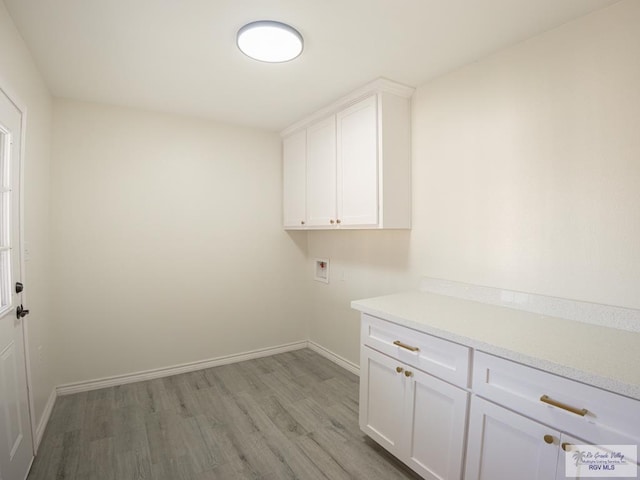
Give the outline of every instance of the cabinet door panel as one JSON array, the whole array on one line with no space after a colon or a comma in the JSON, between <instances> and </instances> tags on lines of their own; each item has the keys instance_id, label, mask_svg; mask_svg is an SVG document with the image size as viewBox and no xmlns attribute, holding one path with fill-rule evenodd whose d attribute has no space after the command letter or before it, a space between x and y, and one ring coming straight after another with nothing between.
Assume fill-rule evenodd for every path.
<instances>
[{"instance_id":1,"label":"cabinet door panel","mask_svg":"<svg viewBox=\"0 0 640 480\"><path fill-rule=\"evenodd\" d=\"M400 456L403 447L401 438L405 435L403 421L405 405L405 390L407 382L403 373L397 371L398 366L404 370L404 365L393 359L366 347L362 347L361 360L360 395L360 426L362 430L392 453Z\"/></svg>"},{"instance_id":2,"label":"cabinet door panel","mask_svg":"<svg viewBox=\"0 0 640 480\"><path fill-rule=\"evenodd\" d=\"M407 431L410 436L409 461L411 467L426 478L443 479L461 479L468 396L467 392L429 375L412 369L414 383L411 391L413 399L409 416L410 424Z\"/></svg>"},{"instance_id":3,"label":"cabinet door panel","mask_svg":"<svg viewBox=\"0 0 640 480\"><path fill-rule=\"evenodd\" d=\"M288 137L283 140L283 210L284 218L283 222L285 227L293 227L304 228L304 223L306 220L306 130L303 130Z\"/></svg>"},{"instance_id":4,"label":"cabinet door panel","mask_svg":"<svg viewBox=\"0 0 640 480\"><path fill-rule=\"evenodd\" d=\"M336 221L336 146L335 115L310 126L307 130L307 218L309 226L331 226L331 220Z\"/></svg>"},{"instance_id":5,"label":"cabinet door panel","mask_svg":"<svg viewBox=\"0 0 640 480\"><path fill-rule=\"evenodd\" d=\"M343 225L376 225L378 221L378 154L377 97L374 95L337 114L337 183L338 217Z\"/></svg>"},{"instance_id":6,"label":"cabinet door panel","mask_svg":"<svg viewBox=\"0 0 640 480\"><path fill-rule=\"evenodd\" d=\"M559 451L560 435L557 431L477 397L473 397L471 404L466 468L465 479L470 480L486 480L507 479L530 480L546 480L555 478ZM551 435L552 444L545 442L544 435Z\"/></svg>"}]
</instances>

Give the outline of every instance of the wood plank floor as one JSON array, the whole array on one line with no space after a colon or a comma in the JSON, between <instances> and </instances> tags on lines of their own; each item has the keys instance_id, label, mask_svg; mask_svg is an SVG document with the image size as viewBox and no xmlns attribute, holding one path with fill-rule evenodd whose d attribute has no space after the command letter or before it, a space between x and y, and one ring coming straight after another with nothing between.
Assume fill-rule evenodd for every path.
<instances>
[{"instance_id":1,"label":"wood plank floor","mask_svg":"<svg viewBox=\"0 0 640 480\"><path fill-rule=\"evenodd\" d=\"M305 349L259 359L153 380L60 397L57 400L28 480L206 480L347 479L386 480L420 478L361 433L358 426L358 377L309 350Z\"/></svg>"}]
</instances>

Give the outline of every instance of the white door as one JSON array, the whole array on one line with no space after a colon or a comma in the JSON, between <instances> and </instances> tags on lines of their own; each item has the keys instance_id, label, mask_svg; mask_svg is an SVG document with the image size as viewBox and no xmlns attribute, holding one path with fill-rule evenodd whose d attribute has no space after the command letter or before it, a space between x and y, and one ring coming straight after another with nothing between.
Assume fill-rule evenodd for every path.
<instances>
[{"instance_id":1,"label":"white door","mask_svg":"<svg viewBox=\"0 0 640 480\"><path fill-rule=\"evenodd\" d=\"M410 437L409 444L408 461L411 467L427 479L459 479L462 475L468 396L468 392L420 371L409 367L412 382L411 397L408 407L408 424L406 431Z\"/></svg>"},{"instance_id":2,"label":"white door","mask_svg":"<svg viewBox=\"0 0 640 480\"><path fill-rule=\"evenodd\" d=\"M338 217L343 225L366 226L374 226L378 224L379 197L378 192L378 138L377 115L377 96L373 95L338 113L337 118L337 199Z\"/></svg>"},{"instance_id":3,"label":"white door","mask_svg":"<svg viewBox=\"0 0 640 480\"><path fill-rule=\"evenodd\" d=\"M555 478L559 451L560 433L545 426L478 397L473 397L471 403L465 480L476 480L516 479L521 480L547 480Z\"/></svg>"},{"instance_id":4,"label":"white door","mask_svg":"<svg viewBox=\"0 0 640 480\"><path fill-rule=\"evenodd\" d=\"M20 255L19 201L21 140L21 113L0 89L0 479L5 480L23 480L26 476L33 458L33 448L27 388L23 328L21 310L21 295L16 293L16 284L21 280Z\"/></svg>"},{"instance_id":5,"label":"white door","mask_svg":"<svg viewBox=\"0 0 640 480\"><path fill-rule=\"evenodd\" d=\"M361 357L360 402L359 420L361 429L368 435L397 456L404 457L404 444L403 439L407 436L404 430L405 416L405 404L407 397L405 390L409 382L405 381L405 366L400 362L363 345Z\"/></svg>"},{"instance_id":6,"label":"white door","mask_svg":"<svg viewBox=\"0 0 640 480\"><path fill-rule=\"evenodd\" d=\"M335 115L311 125L307 130L307 218L309 226L315 226L330 227L336 223L336 150Z\"/></svg>"},{"instance_id":7,"label":"white door","mask_svg":"<svg viewBox=\"0 0 640 480\"><path fill-rule=\"evenodd\" d=\"M283 200L284 222L284 227L293 227L304 228L306 219L306 130L303 130L288 137L283 140Z\"/></svg>"}]
</instances>

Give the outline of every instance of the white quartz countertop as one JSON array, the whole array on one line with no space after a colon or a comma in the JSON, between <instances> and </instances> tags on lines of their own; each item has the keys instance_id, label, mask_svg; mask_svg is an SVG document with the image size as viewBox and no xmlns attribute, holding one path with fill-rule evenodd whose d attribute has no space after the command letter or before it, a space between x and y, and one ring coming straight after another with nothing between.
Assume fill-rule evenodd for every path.
<instances>
[{"instance_id":1,"label":"white quartz countertop","mask_svg":"<svg viewBox=\"0 0 640 480\"><path fill-rule=\"evenodd\" d=\"M402 293L354 301L350 305L357 310L423 332L575 380L640 400L640 333L600 326L452 297L419 291Z\"/></svg>"}]
</instances>

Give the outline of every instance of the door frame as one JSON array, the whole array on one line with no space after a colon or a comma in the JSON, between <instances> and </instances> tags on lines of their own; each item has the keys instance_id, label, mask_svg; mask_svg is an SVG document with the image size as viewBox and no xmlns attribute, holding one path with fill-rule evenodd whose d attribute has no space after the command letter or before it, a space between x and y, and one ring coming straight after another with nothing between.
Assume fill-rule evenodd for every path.
<instances>
[{"instance_id":1,"label":"door frame","mask_svg":"<svg viewBox=\"0 0 640 480\"><path fill-rule=\"evenodd\" d=\"M20 111L21 117L20 154L17 163L17 167L19 170L19 186L20 192L18 200L19 202L19 231L20 277L22 282L26 284L25 248L24 201L24 162L26 147L27 109L26 105L16 93L8 86L9 84L0 72L0 90L14 105ZM37 435L37 428L35 412L35 406L32 385L32 369L31 369L28 320L24 317L21 322L23 337L27 394L28 400L30 425L32 436L32 447L33 455L36 455L39 442ZM26 291L22 291L21 295L24 304L28 304L27 299L28 295Z\"/></svg>"}]
</instances>

